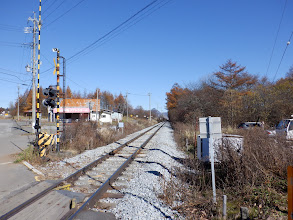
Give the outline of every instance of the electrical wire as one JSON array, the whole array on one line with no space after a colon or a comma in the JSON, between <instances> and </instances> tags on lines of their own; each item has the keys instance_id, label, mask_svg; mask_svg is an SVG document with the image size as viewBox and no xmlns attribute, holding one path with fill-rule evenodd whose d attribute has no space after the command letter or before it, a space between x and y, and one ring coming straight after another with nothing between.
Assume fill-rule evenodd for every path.
<instances>
[{"instance_id":1,"label":"electrical wire","mask_svg":"<svg viewBox=\"0 0 293 220\"><path fill-rule=\"evenodd\" d=\"M293 30L291 34L291 35L288 41L284 51L281 59L276 72L274 76L273 81L274 83L277 74L281 65L282 62L287 49L290 44L293 33Z\"/></svg>"},{"instance_id":2,"label":"electrical wire","mask_svg":"<svg viewBox=\"0 0 293 220\"><path fill-rule=\"evenodd\" d=\"M25 103L26 103L29 96L28 95L32 88L32 83L28 86L30 87L26 92L25 90L24 96L27 98L23 101L21 101L23 102L18 105L21 106ZM27 93L27 94L26 95L26 93ZM22 97L23 97L23 96L22 95Z\"/></svg>"},{"instance_id":3,"label":"electrical wire","mask_svg":"<svg viewBox=\"0 0 293 220\"><path fill-rule=\"evenodd\" d=\"M69 9L64 13L63 13L58 17L52 21L48 24L43 27L43 29L47 28L47 27L58 20L64 16L79 5L86 0L82 0L80 1L75 5Z\"/></svg>"},{"instance_id":4,"label":"electrical wire","mask_svg":"<svg viewBox=\"0 0 293 220\"><path fill-rule=\"evenodd\" d=\"M2 24L0 24L0 30L8 31L21 32L22 32L22 27L10 25Z\"/></svg>"},{"instance_id":5,"label":"electrical wire","mask_svg":"<svg viewBox=\"0 0 293 220\"><path fill-rule=\"evenodd\" d=\"M284 6L283 10L279 24L277 32L273 46L273 47L269 61L269 62L266 72L265 76L267 76L269 69L269 68L271 64L272 57L275 49L276 44L280 29L282 21L283 21L283 18L287 3L287 0L286 0Z\"/></svg>"},{"instance_id":6,"label":"electrical wire","mask_svg":"<svg viewBox=\"0 0 293 220\"><path fill-rule=\"evenodd\" d=\"M19 47L27 47L31 45L23 43L8 42L4 41L0 41L0 45L4 46Z\"/></svg>"},{"instance_id":7,"label":"electrical wire","mask_svg":"<svg viewBox=\"0 0 293 220\"><path fill-rule=\"evenodd\" d=\"M1 70L14 73L22 75L28 75L25 73L19 72L6 69L2 68L0 68L0 70Z\"/></svg>"},{"instance_id":8,"label":"electrical wire","mask_svg":"<svg viewBox=\"0 0 293 220\"><path fill-rule=\"evenodd\" d=\"M90 49L88 49L88 51L81 53L80 56L82 55L83 56L98 48L119 35L130 28L135 25L142 20L153 13L161 8L173 0L169 0L160 6L158 7L156 7L165 1L160 2L156 5L151 8L147 11L135 18L127 24L119 29L118 29L116 33L114 32L110 34L107 38L101 40L98 44L94 46ZM69 60L68 64L72 63Z\"/></svg>"},{"instance_id":9,"label":"electrical wire","mask_svg":"<svg viewBox=\"0 0 293 220\"><path fill-rule=\"evenodd\" d=\"M10 79L6 79L0 78L0 81L4 81L17 84L24 85L28 85L23 83L12 81Z\"/></svg>"},{"instance_id":10,"label":"electrical wire","mask_svg":"<svg viewBox=\"0 0 293 220\"><path fill-rule=\"evenodd\" d=\"M55 9L50 12L52 13L50 13L45 17L44 17L42 21L44 22L44 20L45 20L51 15L55 12L56 12L56 10L67 0L63 0Z\"/></svg>"},{"instance_id":11,"label":"electrical wire","mask_svg":"<svg viewBox=\"0 0 293 220\"><path fill-rule=\"evenodd\" d=\"M139 94L129 93L127 94L138 96L148 96L150 95Z\"/></svg>"},{"instance_id":12,"label":"electrical wire","mask_svg":"<svg viewBox=\"0 0 293 220\"><path fill-rule=\"evenodd\" d=\"M68 79L79 87L80 87L87 90L88 88L82 86L71 79L67 76L66 75L66 79Z\"/></svg>"},{"instance_id":13,"label":"electrical wire","mask_svg":"<svg viewBox=\"0 0 293 220\"><path fill-rule=\"evenodd\" d=\"M19 80L24 82L26 81L19 78L19 77L13 74L6 73L4 72L0 72L0 74L8 75L11 76L15 77Z\"/></svg>"},{"instance_id":14,"label":"electrical wire","mask_svg":"<svg viewBox=\"0 0 293 220\"><path fill-rule=\"evenodd\" d=\"M115 37L139 22L143 19L159 9L169 3L171 0L166 1L166 2L157 8L154 8L160 5L163 1L155 0L150 3L131 16L123 22L121 23L110 31L105 34L78 52L71 56L67 59L67 65L73 62L77 59L78 59L78 56L84 55L102 45ZM47 72L55 68L53 65L52 67L42 72L42 74ZM102 43L94 48L91 48L97 44L97 43ZM153 5L157 2L158 2L158 5ZM116 34L115 31L119 31ZM134 22L130 24L129 25L130 22ZM155 9L152 11L150 10ZM155 7L150 7L153 6ZM146 12L144 11L147 10ZM112 34L114 33L115 35ZM75 58L74 60L72 59Z\"/></svg>"},{"instance_id":15,"label":"electrical wire","mask_svg":"<svg viewBox=\"0 0 293 220\"><path fill-rule=\"evenodd\" d=\"M105 38L115 31L128 22L142 12L151 6L159 0L155 0L153 1L137 12L133 15L131 16L123 22L107 33L90 44L78 52L67 59L67 61L68 61L73 58L77 56L83 52L87 50L93 46L97 43Z\"/></svg>"}]
</instances>

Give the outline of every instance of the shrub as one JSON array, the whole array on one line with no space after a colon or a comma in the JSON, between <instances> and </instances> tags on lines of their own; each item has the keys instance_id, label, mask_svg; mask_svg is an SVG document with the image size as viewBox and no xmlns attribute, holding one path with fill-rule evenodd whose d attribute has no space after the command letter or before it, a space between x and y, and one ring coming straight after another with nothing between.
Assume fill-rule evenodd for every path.
<instances>
[{"instance_id":1,"label":"shrub","mask_svg":"<svg viewBox=\"0 0 293 220\"><path fill-rule=\"evenodd\" d=\"M247 206L250 210L250 217L259 219L273 216L278 218L286 213L287 167L293 164L293 149L289 142L283 137L270 137L261 129L253 129L242 131L244 142L242 151L237 151L231 142L224 140L216 156L223 159L215 164L216 176L216 182L218 205L212 209L212 197L210 165L202 163L192 156L185 161L185 168L180 170L176 173L182 183L180 188L180 184L169 183L165 184L165 193L162 197L171 204L175 204L169 199L179 200L182 204L174 207L180 212L185 215L187 219L212 218L219 218L221 213L221 195L225 194L228 198L228 204L227 211L229 219L239 217L239 210L240 206ZM174 127L176 140L179 146L185 149L184 142L181 140L186 137L186 131L194 130L192 126L176 124ZM182 194L180 199L166 193L172 193L172 191ZM187 187L182 187L182 184L187 184ZM168 189L171 187L178 187L175 189Z\"/></svg>"}]
</instances>

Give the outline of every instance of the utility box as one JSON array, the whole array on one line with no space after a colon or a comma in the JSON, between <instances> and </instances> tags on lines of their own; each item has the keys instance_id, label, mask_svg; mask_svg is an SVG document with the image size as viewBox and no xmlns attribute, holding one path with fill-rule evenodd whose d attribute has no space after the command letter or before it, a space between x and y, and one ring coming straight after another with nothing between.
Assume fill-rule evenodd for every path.
<instances>
[{"instance_id":1,"label":"utility box","mask_svg":"<svg viewBox=\"0 0 293 220\"><path fill-rule=\"evenodd\" d=\"M215 148L219 143L222 137L221 124L221 118L219 117L207 117L203 118L199 118L199 122L200 134L197 138L197 156L200 160L209 162L212 155L214 159L215 157Z\"/></svg>"}]
</instances>

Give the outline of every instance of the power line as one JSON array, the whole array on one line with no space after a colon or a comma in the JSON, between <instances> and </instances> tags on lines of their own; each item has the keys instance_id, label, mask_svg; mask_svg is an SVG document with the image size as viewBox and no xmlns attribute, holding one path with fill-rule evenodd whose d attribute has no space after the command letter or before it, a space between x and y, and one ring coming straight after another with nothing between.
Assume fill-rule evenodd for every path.
<instances>
[{"instance_id":1,"label":"power line","mask_svg":"<svg viewBox=\"0 0 293 220\"><path fill-rule=\"evenodd\" d=\"M87 90L89 88L86 88L80 85L71 79L67 76L66 78L68 79L79 87Z\"/></svg>"},{"instance_id":2,"label":"power line","mask_svg":"<svg viewBox=\"0 0 293 220\"><path fill-rule=\"evenodd\" d=\"M287 3L287 0L286 0L284 6L283 10L279 24L277 32L274 43L270 58L269 62L265 76L267 76L268 72L271 62L272 58L275 48L276 43L279 33L281 25L283 18Z\"/></svg>"},{"instance_id":3,"label":"power line","mask_svg":"<svg viewBox=\"0 0 293 220\"><path fill-rule=\"evenodd\" d=\"M90 44L78 52L67 59L68 61L73 58L77 56L88 49L95 45L97 43L105 38L115 31L128 22L142 12L152 5L158 1L159 0L155 0L153 1L137 12L133 15L131 16L123 22L107 33Z\"/></svg>"},{"instance_id":4,"label":"power line","mask_svg":"<svg viewBox=\"0 0 293 220\"><path fill-rule=\"evenodd\" d=\"M9 80L10 79L6 79L0 78L0 81L4 81L17 84L24 85L28 85L23 83L22 83Z\"/></svg>"},{"instance_id":5,"label":"power line","mask_svg":"<svg viewBox=\"0 0 293 220\"><path fill-rule=\"evenodd\" d=\"M51 4L48 6L46 8L43 12L43 16L48 10L48 9L52 7L57 1L55 0L53 0ZM47 1L43 3L43 7L47 2L49 1Z\"/></svg>"},{"instance_id":6,"label":"power line","mask_svg":"<svg viewBox=\"0 0 293 220\"><path fill-rule=\"evenodd\" d=\"M6 73L4 72L0 72L0 74L8 75L11 76L15 77L21 81L25 82L26 81L19 78L19 77L13 74Z\"/></svg>"},{"instance_id":7,"label":"power line","mask_svg":"<svg viewBox=\"0 0 293 220\"><path fill-rule=\"evenodd\" d=\"M30 44L20 43L12 42L0 41L0 44L3 46L19 47L26 47L30 46Z\"/></svg>"},{"instance_id":8,"label":"power line","mask_svg":"<svg viewBox=\"0 0 293 220\"><path fill-rule=\"evenodd\" d=\"M0 30L9 31L22 32L22 27L18 26L8 25L4 24L0 24Z\"/></svg>"},{"instance_id":9,"label":"power line","mask_svg":"<svg viewBox=\"0 0 293 220\"><path fill-rule=\"evenodd\" d=\"M291 39L293 34L293 30L291 34L291 35L288 41L284 51L281 59L278 67L273 79L273 83L275 80L275 78L277 74L283 59L287 49L290 44Z\"/></svg>"},{"instance_id":10,"label":"power line","mask_svg":"<svg viewBox=\"0 0 293 220\"><path fill-rule=\"evenodd\" d=\"M46 19L58 9L66 0L63 0L55 9L50 12L52 13L49 13L45 18L44 16L43 21Z\"/></svg>"},{"instance_id":11,"label":"power line","mask_svg":"<svg viewBox=\"0 0 293 220\"><path fill-rule=\"evenodd\" d=\"M94 50L103 45L117 36L130 28L135 25L142 20L153 13L161 8L173 0L169 0L165 2L165 3L158 7L156 7L165 1L160 2L156 5L151 8L147 11L140 15L136 18L129 22L119 29L112 33L104 39L101 40L98 45L93 46L90 50L89 48L88 51L82 53L83 56L89 53ZM69 63L71 63L70 61Z\"/></svg>"},{"instance_id":12,"label":"power line","mask_svg":"<svg viewBox=\"0 0 293 220\"><path fill-rule=\"evenodd\" d=\"M131 95L142 96L150 96L147 94L148 95L141 94L127 93Z\"/></svg>"},{"instance_id":13,"label":"power line","mask_svg":"<svg viewBox=\"0 0 293 220\"><path fill-rule=\"evenodd\" d=\"M0 68L0 70L2 70L14 73L24 75L28 75L25 73L19 72L6 69L2 68Z\"/></svg>"},{"instance_id":14,"label":"power line","mask_svg":"<svg viewBox=\"0 0 293 220\"><path fill-rule=\"evenodd\" d=\"M64 13L63 13L58 17L52 21L48 24L43 27L44 28L48 27L50 25L58 20L64 16L72 10L86 0L82 0L80 1L75 5L69 9Z\"/></svg>"},{"instance_id":15,"label":"power line","mask_svg":"<svg viewBox=\"0 0 293 220\"><path fill-rule=\"evenodd\" d=\"M155 0L150 3L120 24L107 33L76 53L67 59L67 61L68 61L72 60L71 62L68 62L68 64L72 63L73 61L72 59L82 54L84 55L86 54L107 42L126 30L133 26L139 22L143 19L159 9L169 3L171 0L166 1L166 2L157 8L154 8L159 5L164 2L164 1ZM53 65L52 67L42 72L43 73L47 72L55 68L54 67ZM157 5L153 5L158 1L160 2ZM150 9L145 12L143 12L147 9ZM95 44L100 43L99 46ZM115 34L113 37L113 33ZM119 31L116 33L114 32ZM155 7L150 7L153 6ZM151 10L154 9L153 11Z\"/></svg>"}]
</instances>

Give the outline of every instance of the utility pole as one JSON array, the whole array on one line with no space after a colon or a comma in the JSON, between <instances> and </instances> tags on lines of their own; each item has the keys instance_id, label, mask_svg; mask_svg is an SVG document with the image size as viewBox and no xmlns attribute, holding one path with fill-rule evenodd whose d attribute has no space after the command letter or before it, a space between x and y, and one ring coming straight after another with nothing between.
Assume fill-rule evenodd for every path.
<instances>
[{"instance_id":1,"label":"utility pole","mask_svg":"<svg viewBox=\"0 0 293 220\"><path fill-rule=\"evenodd\" d=\"M65 137L65 130L66 128L65 123L66 115L65 111L66 105L66 88L65 90L66 84L65 85L66 79L66 59L62 56L59 57L63 59L63 75L59 75L63 77L63 141Z\"/></svg>"},{"instance_id":2,"label":"utility pole","mask_svg":"<svg viewBox=\"0 0 293 220\"><path fill-rule=\"evenodd\" d=\"M17 113L18 117L17 115L17 119L19 122L19 100L20 102L19 98L19 94L20 86L18 84L18 109Z\"/></svg>"},{"instance_id":3,"label":"utility pole","mask_svg":"<svg viewBox=\"0 0 293 220\"><path fill-rule=\"evenodd\" d=\"M149 97L149 104L150 118L149 119L151 123L151 93L148 93Z\"/></svg>"},{"instance_id":4,"label":"utility pole","mask_svg":"<svg viewBox=\"0 0 293 220\"><path fill-rule=\"evenodd\" d=\"M32 82L32 128L34 132L35 130L35 128L34 128L36 120L36 84L35 86L36 78L36 23L39 21L36 19L36 15L35 12L33 12L34 16L34 18L29 17L28 20L33 22L33 46L32 44L33 49L33 53L32 68L32 73L33 77Z\"/></svg>"},{"instance_id":5,"label":"utility pole","mask_svg":"<svg viewBox=\"0 0 293 220\"><path fill-rule=\"evenodd\" d=\"M98 99L99 95L98 92L99 94L98 87L96 91L97 93L97 98L96 111L96 121L98 121L98 104L99 106Z\"/></svg>"},{"instance_id":6,"label":"utility pole","mask_svg":"<svg viewBox=\"0 0 293 220\"><path fill-rule=\"evenodd\" d=\"M126 93L126 104L127 118L127 122L128 120L128 90Z\"/></svg>"}]
</instances>

